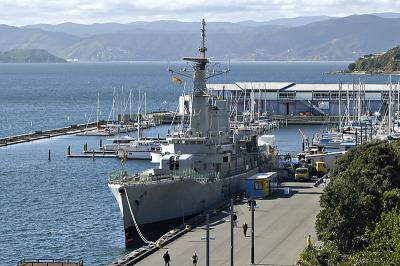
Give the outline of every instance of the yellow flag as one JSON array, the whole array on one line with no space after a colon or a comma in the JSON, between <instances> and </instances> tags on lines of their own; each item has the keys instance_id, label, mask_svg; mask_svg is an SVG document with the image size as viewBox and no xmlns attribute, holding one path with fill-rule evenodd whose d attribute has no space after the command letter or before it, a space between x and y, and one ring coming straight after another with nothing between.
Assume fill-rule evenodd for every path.
<instances>
[{"instance_id":1,"label":"yellow flag","mask_svg":"<svg viewBox=\"0 0 400 266\"><path fill-rule=\"evenodd\" d=\"M178 76L173 75L171 78L173 82L177 83L178 84L182 84L182 80L177 77Z\"/></svg>"},{"instance_id":2,"label":"yellow flag","mask_svg":"<svg viewBox=\"0 0 400 266\"><path fill-rule=\"evenodd\" d=\"M122 156L121 161L122 163L126 161L127 159L127 153L125 149L123 149L122 152Z\"/></svg>"}]
</instances>

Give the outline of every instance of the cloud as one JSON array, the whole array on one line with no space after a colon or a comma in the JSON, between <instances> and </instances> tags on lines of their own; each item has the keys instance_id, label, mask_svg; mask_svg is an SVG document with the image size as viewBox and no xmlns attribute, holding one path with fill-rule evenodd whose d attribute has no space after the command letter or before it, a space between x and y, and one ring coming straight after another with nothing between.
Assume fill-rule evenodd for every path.
<instances>
[{"instance_id":1,"label":"cloud","mask_svg":"<svg viewBox=\"0 0 400 266\"><path fill-rule=\"evenodd\" d=\"M264 0L158 0L37 0L0 0L0 23L15 25L23 25L27 24L72 22L81 23L108 22L112 21L123 23L140 20L148 21L166 19L172 19L186 21L197 21L201 18L214 21L232 21L253 20L264 21L277 18L303 16L319 15L344 16L356 13L389 12L400 12L400 1L385 0Z\"/></svg>"}]
</instances>

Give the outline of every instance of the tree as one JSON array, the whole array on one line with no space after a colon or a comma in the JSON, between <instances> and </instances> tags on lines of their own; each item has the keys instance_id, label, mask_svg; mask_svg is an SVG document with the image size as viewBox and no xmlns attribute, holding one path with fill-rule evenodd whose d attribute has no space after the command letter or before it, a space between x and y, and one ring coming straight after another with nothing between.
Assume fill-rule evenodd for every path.
<instances>
[{"instance_id":1,"label":"tree","mask_svg":"<svg viewBox=\"0 0 400 266\"><path fill-rule=\"evenodd\" d=\"M380 220L375 223L366 230L365 237L367 243L366 250L369 251L378 252L387 254L396 265L400 265L400 214L399 209L395 208L389 211L385 212L381 214Z\"/></svg>"},{"instance_id":2,"label":"tree","mask_svg":"<svg viewBox=\"0 0 400 266\"><path fill-rule=\"evenodd\" d=\"M399 158L395 152L394 148L386 142L372 142L357 147L342 157L338 162L337 168L333 171L333 175L320 200L321 210L317 216L316 227L318 238L323 241L332 241L338 248L342 252L349 253L362 249L364 242L364 235L366 226L372 222L378 220L383 208L383 193L399 185L400 169Z\"/></svg>"},{"instance_id":3,"label":"tree","mask_svg":"<svg viewBox=\"0 0 400 266\"><path fill-rule=\"evenodd\" d=\"M354 63L352 63L348 65L348 69L351 73L352 72L356 69L356 64Z\"/></svg>"}]
</instances>

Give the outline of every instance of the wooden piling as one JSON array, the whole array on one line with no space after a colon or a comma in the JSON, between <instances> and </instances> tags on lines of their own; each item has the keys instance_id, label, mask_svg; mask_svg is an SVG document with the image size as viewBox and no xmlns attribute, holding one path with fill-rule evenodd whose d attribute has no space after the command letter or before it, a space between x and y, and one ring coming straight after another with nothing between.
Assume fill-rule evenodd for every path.
<instances>
[{"instance_id":1,"label":"wooden piling","mask_svg":"<svg viewBox=\"0 0 400 266\"><path fill-rule=\"evenodd\" d=\"M71 146L69 145L67 149L67 155L70 156L71 154Z\"/></svg>"},{"instance_id":2,"label":"wooden piling","mask_svg":"<svg viewBox=\"0 0 400 266\"><path fill-rule=\"evenodd\" d=\"M48 161L51 161L51 151L49 148L48 153Z\"/></svg>"}]
</instances>

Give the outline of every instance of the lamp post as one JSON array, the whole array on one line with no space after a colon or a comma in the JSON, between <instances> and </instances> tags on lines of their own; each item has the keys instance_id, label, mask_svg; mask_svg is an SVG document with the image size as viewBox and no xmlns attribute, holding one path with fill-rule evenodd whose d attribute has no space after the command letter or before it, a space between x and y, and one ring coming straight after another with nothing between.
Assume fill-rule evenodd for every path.
<instances>
[{"instance_id":1,"label":"lamp post","mask_svg":"<svg viewBox=\"0 0 400 266\"><path fill-rule=\"evenodd\" d=\"M254 218L255 200L251 199L250 202L251 220L251 264L254 264L254 233L255 225Z\"/></svg>"}]
</instances>

